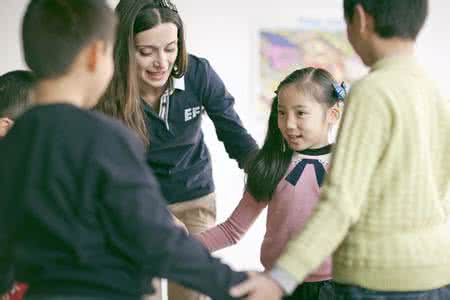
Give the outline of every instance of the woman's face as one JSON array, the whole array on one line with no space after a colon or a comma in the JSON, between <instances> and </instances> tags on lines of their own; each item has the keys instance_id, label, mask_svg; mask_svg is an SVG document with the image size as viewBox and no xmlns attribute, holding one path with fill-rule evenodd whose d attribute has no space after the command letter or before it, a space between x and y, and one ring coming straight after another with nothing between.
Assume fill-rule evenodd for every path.
<instances>
[{"instance_id":1,"label":"woman's face","mask_svg":"<svg viewBox=\"0 0 450 300\"><path fill-rule=\"evenodd\" d=\"M141 32L135 35L136 60L139 83L141 89L162 89L166 85L171 73L178 54L178 30L176 25L172 23L162 23L150 29Z\"/></svg>"}]
</instances>

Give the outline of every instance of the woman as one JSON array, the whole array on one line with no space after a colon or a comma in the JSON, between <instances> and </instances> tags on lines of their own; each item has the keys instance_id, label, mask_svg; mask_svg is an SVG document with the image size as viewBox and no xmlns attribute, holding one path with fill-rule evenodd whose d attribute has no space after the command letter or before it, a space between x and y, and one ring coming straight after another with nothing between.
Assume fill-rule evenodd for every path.
<instances>
[{"instance_id":1,"label":"woman","mask_svg":"<svg viewBox=\"0 0 450 300\"><path fill-rule=\"evenodd\" d=\"M170 1L160 0L121 0L116 9L119 19L118 34L114 52L116 65L113 80L98 109L123 121L139 135L141 139L149 145L147 160L159 180L163 194L167 200L172 213L183 222L191 233L198 233L214 225L216 217L214 187L212 176L211 159L204 141L201 123L203 112L206 112L214 124L219 140L223 142L230 158L235 159L242 169L251 155L257 148L256 142L246 131L233 107L235 99L227 91L222 81L207 60L187 53L183 24L175 6ZM169 299L201 299L200 295L169 283Z\"/></svg>"}]
</instances>

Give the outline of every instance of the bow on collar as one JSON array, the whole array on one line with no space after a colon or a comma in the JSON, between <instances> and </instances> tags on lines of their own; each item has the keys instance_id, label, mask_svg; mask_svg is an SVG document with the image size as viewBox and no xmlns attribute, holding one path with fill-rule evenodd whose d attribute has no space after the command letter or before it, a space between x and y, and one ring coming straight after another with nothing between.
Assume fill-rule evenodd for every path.
<instances>
[{"instance_id":1,"label":"bow on collar","mask_svg":"<svg viewBox=\"0 0 450 300\"><path fill-rule=\"evenodd\" d=\"M303 172L305 168L308 164L312 164L314 166L317 182L320 188L321 187L326 173L325 169L320 161L315 159L302 159L294 168L288 175L285 179L294 186L296 185Z\"/></svg>"}]
</instances>

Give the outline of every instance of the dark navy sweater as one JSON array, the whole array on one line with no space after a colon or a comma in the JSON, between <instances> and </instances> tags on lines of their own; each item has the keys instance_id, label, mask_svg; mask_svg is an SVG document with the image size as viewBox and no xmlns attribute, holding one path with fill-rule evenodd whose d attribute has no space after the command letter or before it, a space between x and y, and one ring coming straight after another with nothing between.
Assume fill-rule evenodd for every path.
<instances>
[{"instance_id":1,"label":"dark navy sweater","mask_svg":"<svg viewBox=\"0 0 450 300\"><path fill-rule=\"evenodd\" d=\"M245 274L235 272L211 256L199 242L189 237L180 229L174 226L157 183L146 163L144 146L131 131L118 122L99 113L82 110L70 105L56 104L35 107L19 118L9 134L0 144L0 295L7 291L14 280L30 283L29 294L84 296L98 297L102 299L139 299L148 289L152 277L168 278L198 290L216 299L229 299L227 291L233 285L245 279Z\"/></svg>"},{"instance_id":2,"label":"dark navy sweater","mask_svg":"<svg viewBox=\"0 0 450 300\"><path fill-rule=\"evenodd\" d=\"M168 124L148 105L144 103L144 110L149 131L150 144L147 155L147 160L154 172L161 186L162 192L168 202L173 203L191 200L205 195L214 191L214 187L210 154L205 144L201 124L203 112L206 112L213 122L219 140L223 142L229 157L236 160L242 169L245 165L246 161L257 148L257 144L243 126L241 121L233 107L234 103L234 98L226 89L222 81L206 59L190 55L186 75L179 80L184 80L184 89L176 89L170 97L168 116Z\"/></svg>"}]
</instances>

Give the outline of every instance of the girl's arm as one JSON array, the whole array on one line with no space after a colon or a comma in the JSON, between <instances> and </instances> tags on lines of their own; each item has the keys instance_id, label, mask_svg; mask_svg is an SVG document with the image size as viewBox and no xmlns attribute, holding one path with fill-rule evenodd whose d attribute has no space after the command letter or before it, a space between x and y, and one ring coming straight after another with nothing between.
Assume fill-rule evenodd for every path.
<instances>
[{"instance_id":1,"label":"girl's arm","mask_svg":"<svg viewBox=\"0 0 450 300\"><path fill-rule=\"evenodd\" d=\"M258 202L247 192L245 192L244 196L229 218L224 222L210 229L193 236L200 240L211 252L219 250L237 243L253 224L261 212L267 205L267 201Z\"/></svg>"}]
</instances>

